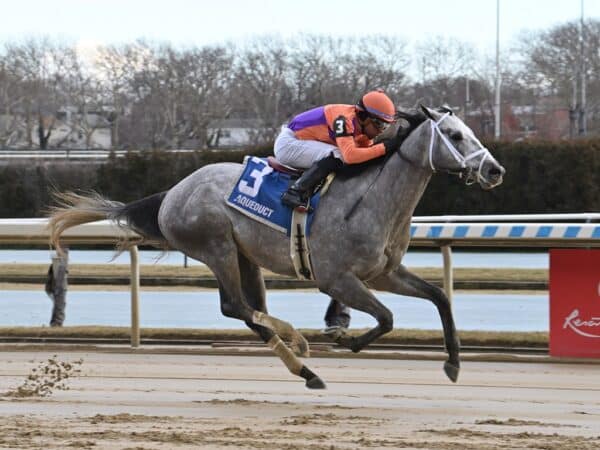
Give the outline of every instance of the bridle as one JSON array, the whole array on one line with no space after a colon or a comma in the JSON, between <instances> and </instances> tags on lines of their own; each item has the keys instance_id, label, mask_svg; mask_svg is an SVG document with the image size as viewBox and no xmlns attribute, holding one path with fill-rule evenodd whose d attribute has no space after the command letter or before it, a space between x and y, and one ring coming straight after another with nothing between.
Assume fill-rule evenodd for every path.
<instances>
[{"instance_id":1,"label":"bridle","mask_svg":"<svg viewBox=\"0 0 600 450\"><path fill-rule=\"evenodd\" d=\"M448 172L457 174L461 177L465 176L465 184L469 185L478 181L482 183L490 183L481 173L483 165L487 159L494 160L488 149L483 146L477 139L475 139L481 148L467 156L463 156L446 136L442 132L439 126L451 113L447 112L438 120L428 119L430 124L431 136L429 147L429 164L433 172L437 172L433 162L433 152L436 134L446 145L441 147L446 149L460 165L462 170L456 172L448 171ZM481 155L478 169L474 175L473 169L467 166L467 162Z\"/></svg>"}]
</instances>

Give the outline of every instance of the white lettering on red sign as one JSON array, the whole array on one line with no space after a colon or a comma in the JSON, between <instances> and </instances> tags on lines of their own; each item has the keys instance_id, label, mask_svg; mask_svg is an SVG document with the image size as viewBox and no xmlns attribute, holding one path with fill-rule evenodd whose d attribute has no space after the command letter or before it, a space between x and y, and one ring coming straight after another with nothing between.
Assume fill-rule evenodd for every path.
<instances>
[{"instance_id":1,"label":"white lettering on red sign","mask_svg":"<svg viewBox=\"0 0 600 450\"><path fill-rule=\"evenodd\" d=\"M569 328L579 335L591 338L600 338L600 334L593 334L589 332L583 331L582 328L592 328L596 327L598 329L598 333L600 333L600 317L591 317L590 319L586 320L579 318L579 310L575 309L566 317L562 328Z\"/></svg>"}]
</instances>

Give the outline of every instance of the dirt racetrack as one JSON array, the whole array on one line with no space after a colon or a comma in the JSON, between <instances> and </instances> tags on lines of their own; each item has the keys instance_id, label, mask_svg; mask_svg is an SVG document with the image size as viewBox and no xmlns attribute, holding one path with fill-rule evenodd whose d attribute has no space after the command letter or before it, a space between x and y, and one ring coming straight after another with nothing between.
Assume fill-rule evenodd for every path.
<instances>
[{"instance_id":1,"label":"dirt racetrack","mask_svg":"<svg viewBox=\"0 0 600 450\"><path fill-rule=\"evenodd\" d=\"M480 450L493 449L596 450L600 448L600 364L464 362L458 384L454 385L445 378L440 361L417 360L312 358L307 364L329 384L326 391L309 391L273 357L199 354L150 354L126 351L4 351L0 348L0 442L2 449L332 449L433 449ZM82 357L81 373L68 380L70 390L56 390L46 398L16 397L14 391L39 364L55 354L58 361L75 361Z\"/></svg>"}]
</instances>

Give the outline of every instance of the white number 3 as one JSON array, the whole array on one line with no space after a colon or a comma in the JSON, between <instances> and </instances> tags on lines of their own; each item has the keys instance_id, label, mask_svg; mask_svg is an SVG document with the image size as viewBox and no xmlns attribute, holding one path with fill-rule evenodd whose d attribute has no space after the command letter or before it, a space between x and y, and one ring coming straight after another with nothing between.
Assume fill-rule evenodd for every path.
<instances>
[{"instance_id":1,"label":"white number 3","mask_svg":"<svg viewBox=\"0 0 600 450\"><path fill-rule=\"evenodd\" d=\"M335 133L338 134L342 134L346 131L344 130L345 124L343 119L339 119L335 121Z\"/></svg>"},{"instance_id":2,"label":"white number 3","mask_svg":"<svg viewBox=\"0 0 600 450\"><path fill-rule=\"evenodd\" d=\"M258 193L262 184L264 176L265 176L273 171L273 168L269 166L264 162L256 157L252 157L252 161L263 166L261 170L255 169L250 173L250 177L254 178L253 186L249 186L249 185L245 180L241 180L238 185L238 188L240 192L251 197L255 197Z\"/></svg>"}]
</instances>

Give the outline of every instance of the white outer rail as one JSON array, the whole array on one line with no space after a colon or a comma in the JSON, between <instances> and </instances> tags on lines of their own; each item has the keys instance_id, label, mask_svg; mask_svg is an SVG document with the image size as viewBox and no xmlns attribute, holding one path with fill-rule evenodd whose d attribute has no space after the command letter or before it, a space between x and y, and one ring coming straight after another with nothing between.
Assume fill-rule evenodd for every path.
<instances>
[{"instance_id":1,"label":"white outer rail","mask_svg":"<svg viewBox=\"0 0 600 450\"><path fill-rule=\"evenodd\" d=\"M565 247L600 247L600 223L546 223L542 222L530 223L526 222L516 223L493 222L461 223L463 222L447 223L415 222L411 224L411 245L424 246L441 246L445 245L470 246L485 246L540 247L544 248Z\"/></svg>"},{"instance_id":2,"label":"white outer rail","mask_svg":"<svg viewBox=\"0 0 600 450\"><path fill-rule=\"evenodd\" d=\"M110 221L99 221L73 227L67 230L61 235L61 243L66 245L75 244L114 244L121 239L129 240L135 242L140 238L137 234L123 230ZM50 233L47 227L48 219L0 219L0 243L7 244L49 244ZM129 248L130 256L131 276L130 280L131 290L131 328L130 341L132 347L140 347L139 300L140 273L139 268L138 247L134 245Z\"/></svg>"},{"instance_id":3,"label":"white outer rail","mask_svg":"<svg viewBox=\"0 0 600 450\"><path fill-rule=\"evenodd\" d=\"M501 215L452 215L430 216L416 216L412 218L412 223L419 222L531 222L541 222L584 221L600 221L600 213L565 213L561 214L523 214Z\"/></svg>"},{"instance_id":4,"label":"white outer rail","mask_svg":"<svg viewBox=\"0 0 600 450\"><path fill-rule=\"evenodd\" d=\"M588 223L594 221L600 221L600 213L585 213L583 214L537 215L483 216L444 216L414 217L411 226L411 245L440 247L443 255L444 267L444 289L451 300L453 291L451 246L501 246L546 248L569 247L600 248L600 223ZM128 232L108 221L99 221L74 227L67 230L61 235L61 242L65 244L114 244L120 239L126 239L134 242L140 239L134 232ZM21 244L47 244L49 240L49 231L47 227L47 219L0 219L0 243ZM131 345L136 348L140 343L139 312L139 266L137 245L130 247L131 275ZM565 221L561 223L549 223L544 220ZM506 223L513 220L523 221L518 223Z\"/></svg>"},{"instance_id":5,"label":"white outer rail","mask_svg":"<svg viewBox=\"0 0 600 450\"><path fill-rule=\"evenodd\" d=\"M27 244L49 244L50 233L48 227L48 219L42 218L35 218L31 219L0 219L0 243ZM98 221L77 226L66 230L61 236L61 242L72 244L115 243L119 238L132 239L140 238L135 233L124 230L120 228L110 221Z\"/></svg>"}]
</instances>

